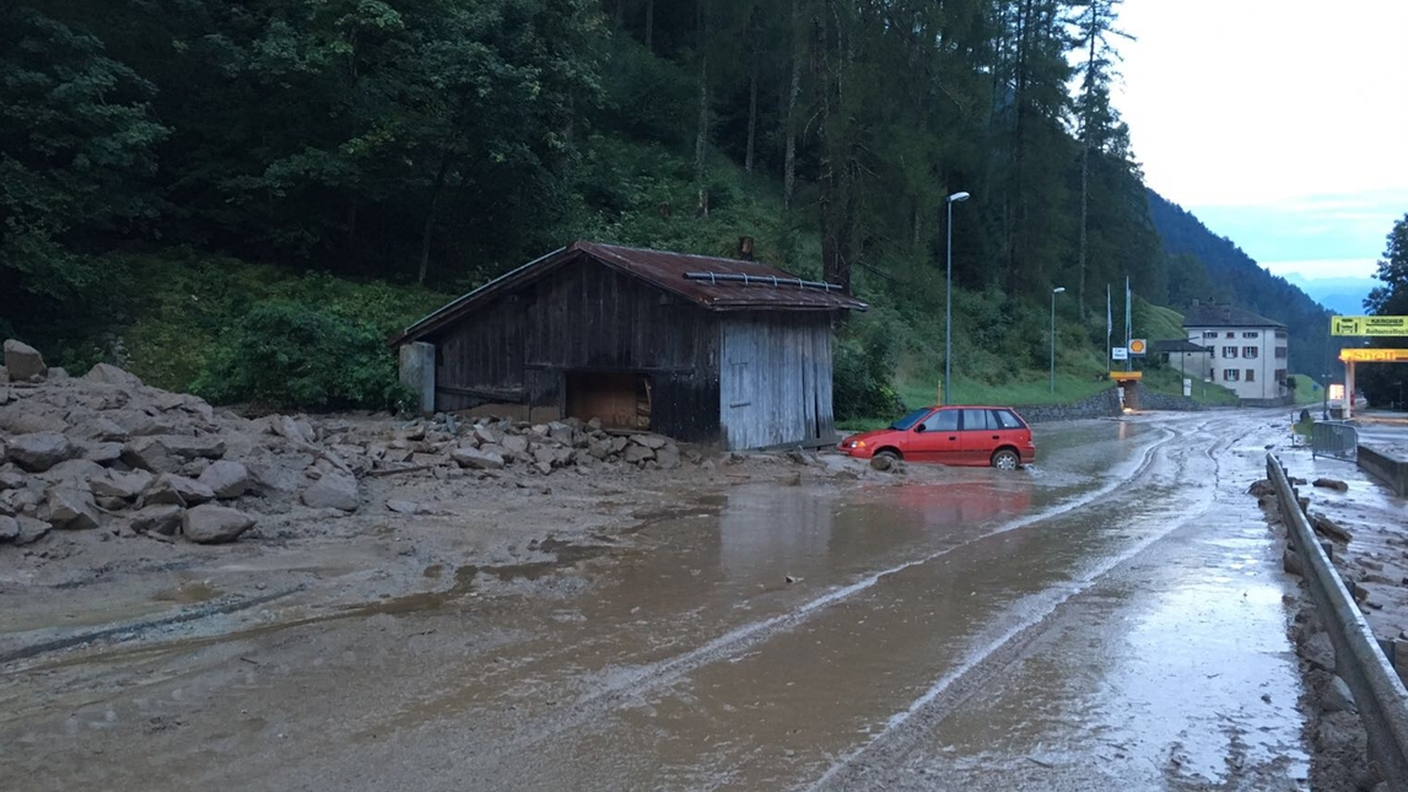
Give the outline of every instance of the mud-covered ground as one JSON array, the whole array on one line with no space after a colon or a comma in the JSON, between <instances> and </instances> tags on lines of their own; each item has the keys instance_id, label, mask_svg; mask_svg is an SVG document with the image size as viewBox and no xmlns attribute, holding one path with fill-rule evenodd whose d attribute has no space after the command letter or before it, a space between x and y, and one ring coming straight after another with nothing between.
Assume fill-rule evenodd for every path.
<instances>
[{"instance_id":1,"label":"mud-covered ground","mask_svg":"<svg viewBox=\"0 0 1408 792\"><path fill-rule=\"evenodd\" d=\"M289 488L225 501L259 519L233 543L208 545L127 530L122 508L99 530L54 530L29 545L0 547L0 774L7 789L581 789L1307 789L1322 749L1314 716L1318 682L1296 651L1297 581L1283 572L1279 535L1245 489L1264 474L1266 446L1289 453L1289 429L1269 413L1216 412L1038 426L1039 463L1016 473L912 465L895 475L835 456L721 455L683 446L663 464L580 457L544 472L527 458L494 470L459 464L430 428L353 415L311 420L312 438L290 441L268 425L212 415L248 441L226 451ZM308 507L298 493L329 471L302 444L310 441L356 473L356 509ZM1336 469L1354 499L1373 504L1372 486ZM1369 532L1348 512L1352 550ZM1322 788L1348 791L1360 779L1342 774ZM1387 500L1361 523L1393 515Z\"/></svg>"}]
</instances>

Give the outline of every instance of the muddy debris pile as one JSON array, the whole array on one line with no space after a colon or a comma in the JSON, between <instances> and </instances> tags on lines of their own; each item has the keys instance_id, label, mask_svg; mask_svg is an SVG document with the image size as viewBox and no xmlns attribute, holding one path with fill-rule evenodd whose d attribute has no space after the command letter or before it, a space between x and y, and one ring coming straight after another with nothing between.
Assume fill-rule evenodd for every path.
<instances>
[{"instance_id":1,"label":"muddy debris pile","mask_svg":"<svg viewBox=\"0 0 1408 792\"><path fill-rule=\"evenodd\" d=\"M99 531L118 537L144 536L169 543L178 539L204 544L231 542L258 524L259 514L286 511L301 488L306 499L351 510L358 488L350 470L323 446L304 423L280 416L261 425L224 412L220 416L201 398L145 386L136 376L113 365L98 364L80 378L46 365L37 351L12 339L4 344L4 366L0 368L0 544L27 545L53 531Z\"/></svg>"},{"instance_id":2,"label":"muddy debris pile","mask_svg":"<svg viewBox=\"0 0 1408 792\"><path fill-rule=\"evenodd\" d=\"M449 469L494 478L498 470L546 477L568 467L586 475L596 468L674 470L686 463L699 464L702 458L696 451L683 452L673 440L658 434L605 429L599 420L582 421L574 417L542 424L495 418L459 419L452 415L438 414L431 421L412 421L378 441L366 442L358 446L334 446L333 450L349 454L363 474L384 475L427 469Z\"/></svg>"}]
</instances>

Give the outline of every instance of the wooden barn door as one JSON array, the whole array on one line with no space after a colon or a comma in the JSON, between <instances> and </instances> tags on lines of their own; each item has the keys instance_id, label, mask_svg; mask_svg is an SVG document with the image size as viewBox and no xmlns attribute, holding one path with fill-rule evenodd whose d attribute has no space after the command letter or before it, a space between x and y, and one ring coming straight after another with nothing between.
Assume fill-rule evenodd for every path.
<instances>
[{"instance_id":1,"label":"wooden barn door","mask_svg":"<svg viewBox=\"0 0 1408 792\"><path fill-rule=\"evenodd\" d=\"M833 432L831 387L830 329L827 317L772 314L731 317L723 323L720 353L720 410L726 449L745 449L807 443L830 437Z\"/></svg>"}]
</instances>

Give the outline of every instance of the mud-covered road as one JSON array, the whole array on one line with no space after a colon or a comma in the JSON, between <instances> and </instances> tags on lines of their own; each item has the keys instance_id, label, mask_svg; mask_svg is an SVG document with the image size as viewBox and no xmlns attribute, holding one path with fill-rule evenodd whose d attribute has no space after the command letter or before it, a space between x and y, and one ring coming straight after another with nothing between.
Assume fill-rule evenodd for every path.
<instances>
[{"instance_id":1,"label":"mud-covered road","mask_svg":"<svg viewBox=\"0 0 1408 792\"><path fill-rule=\"evenodd\" d=\"M1290 440L1283 415L1268 412L1220 412L1040 426L1038 465L1015 474L965 468L896 485L722 483L673 493L642 521L595 545L557 548L558 563L425 571L445 584L417 594L293 618L274 608L222 630L80 647L11 663L0 674L0 779L12 790L167 789L412 790L849 789L1304 789L1308 770L1297 661L1286 634L1294 582L1280 571L1280 549L1246 485L1264 475L1266 445Z\"/></svg>"}]
</instances>

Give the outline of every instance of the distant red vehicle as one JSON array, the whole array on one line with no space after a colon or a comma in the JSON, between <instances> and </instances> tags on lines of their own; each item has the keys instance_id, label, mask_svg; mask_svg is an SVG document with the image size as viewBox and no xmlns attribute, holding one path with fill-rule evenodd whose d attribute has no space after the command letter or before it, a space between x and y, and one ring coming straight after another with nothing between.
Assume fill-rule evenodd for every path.
<instances>
[{"instance_id":1,"label":"distant red vehicle","mask_svg":"<svg viewBox=\"0 0 1408 792\"><path fill-rule=\"evenodd\" d=\"M938 463L947 465L990 466L1009 471L1034 461L1036 451L1029 426L1016 411L1008 407L961 405L919 408L884 429L848 436L839 445L837 449L853 457L866 459L876 456L888 456L909 461Z\"/></svg>"}]
</instances>

